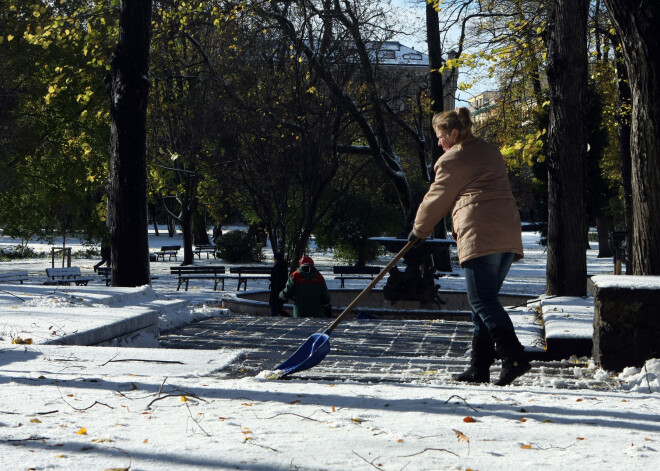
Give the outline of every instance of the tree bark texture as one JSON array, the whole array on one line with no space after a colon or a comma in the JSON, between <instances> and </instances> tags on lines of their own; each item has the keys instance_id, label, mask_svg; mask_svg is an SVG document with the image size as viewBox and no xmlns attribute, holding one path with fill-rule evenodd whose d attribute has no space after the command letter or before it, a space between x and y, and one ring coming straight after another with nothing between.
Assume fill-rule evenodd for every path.
<instances>
[{"instance_id":1,"label":"tree bark texture","mask_svg":"<svg viewBox=\"0 0 660 471\"><path fill-rule=\"evenodd\" d=\"M615 117L617 124L617 131L619 142L619 151L621 174L626 234L626 243L628 255L632 253L632 233L633 221L632 182L631 178L632 168L630 141L631 132L630 115L622 111L631 105L631 94L627 68L624 62L622 52L617 48L618 40L614 38L613 43L615 53L615 63L617 90L617 103L618 111ZM626 263L626 275L632 275L632 263Z\"/></svg>"},{"instance_id":2,"label":"tree bark texture","mask_svg":"<svg viewBox=\"0 0 660 471\"><path fill-rule=\"evenodd\" d=\"M442 66L442 50L440 34L439 15L432 3L426 3L426 31L429 56L429 79L431 99L431 111L433 115L444 111L444 99L443 76L439 71ZM434 266L439 270L448 272L452 270L449 248L438 250L433 256ZM431 158L433 165L442 154L442 148L438 145L434 129L430 123ZM438 238L446 239L447 235L444 217L435 227L434 236ZM429 184L434 178L435 174L424 168ZM420 201L415 201L417 207Z\"/></svg>"},{"instance_id":3,"label":"tree bark texture","mask_svg":"<svg viewBox=\"0 0 660 471\"><path fill-rule=\"evenodd\" d=\"M548 45L548 75L551 99L548 141L548 243L546 283L546 295L586 296L586 244L587 222L585 189L587 142L587 22L588 0L555 0Z\"/></svg>"},{"instance_id":4,"label":"tree bark texture","mask_svg":"<svg viewBox=\"0 0 660 471\"><path fill-rule=\"evenodd\" d=\"M631 176L633 216L632 235L632 275L660 275L660 29L657 24L660 19L660 2L644 0L606 0L607 7L623 46L624 57L629 78L632 100L630 149L631 155Z\"/></svg>"},{"instance_id":5,"label":"tree bark texture","mask_svg":"<svg viewBox=\"0 0 660 471\"><path fill-rule=\"evenodd\" d=\"M152 0L121 0L120 5L119 40L111 64L111 70L106 82L111 98L110 112L111 116L109 210L110 236L112 252L112 286L134 287L148 284L150 280L147 211L146 125L146 117L149 89L149 53L151 30Z\"/></svg>"}]
</instances>

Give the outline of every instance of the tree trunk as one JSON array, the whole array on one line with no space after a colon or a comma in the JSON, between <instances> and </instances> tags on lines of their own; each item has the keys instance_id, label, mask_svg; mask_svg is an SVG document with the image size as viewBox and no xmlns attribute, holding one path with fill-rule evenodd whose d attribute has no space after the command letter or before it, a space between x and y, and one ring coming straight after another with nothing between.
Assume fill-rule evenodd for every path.
<instances>
[{"instance_id":1,"label":"tree trunk","mask_svg":"<svg viewBox=\"0 0 660 471\"><path fill-rule=\"evenodd\" d=\"M110 144L110 179L108 199L112 270L112 286L134 287L150 283L147 208L146 125L146 118L149 90L149 51L151 35L151 0L121 0L120 5L119 38L107 80L107 85L111 99L110 110L111 121Z\"/></svg>"},{"instance_id":2,"label":"tree trunk","mask_svg":"<svg viewBox=\"0 0 660 471\"><path fill-rule=\"evenodd\" d=\"M182 209L181 214L181 229L183 237L183 260L182 265L189 265L193 264L193 259L192 246L193 242L191 202L187 194L185 196L181 198Z\"/></svg>"},{"instance_id":3,"label":"tree trunk","mask_svg":"<svg viewBox=\"0 0 660 471\"><path fill-rule=\"evenodd\" d=\"M632 99L631 126L631 177L633 214L632 229L632 251L631 255L632 271L633 275L660 275L660 182L660 30L657 26L660 16L660 3L641 0L606 0L606 4L622 43L624 56L629 77Z\"/></svg>"},{"instance_id":4,"label":"tree trunk","mask_svg":"<svg viewBox=\"0 0 660 471\"><path fill-rule=\"evenodd\" d=\"M598 258L608 258L613 256L613 254L609 244L609 228L608 224L607 217L603 215L596 218L599 249Z\"/></svg>"},{"instance_id":5,"label":"tree trunk","mask_svg":"<svg viewBox=\"0 0 660 471\"><path fill-rule=\"evenodd\" d=\"M155 236L158 237L159 233L157 221L157 209L155 203L149 203L148 207L151 213L153 220L152 219Z\"/></svg>"},{"instance_id":6,"label":"tree trunk","mask_svg":"<svg viewBox=\"0 0 660 471\"><path fill-rule=\"evenodd\" d=\"M564 296L586 296L586 251L585 236L587 229L585 188L587 137L586 115L587 107L587 22L588 0L555 0L550 28L548 63L548 75L551 99L548 141L548 238L546 294Z\"/></svg>"},{"instance_id":7,"label":"tree trunk","mask_svg":"<svg viewBox=\"0 0 660 471\"><path fill-rule=\"evenodd\" d=\"M444 112L444 97L443 76L439 71L443 64L438 12L431 2L426 4L426 31L429 56L429 76L432 114ZM449 249L439 249L433 255L433 263L437 270L448 272L452 271ZM431 125L430 134L432 162L434 164L444 151L437 143L435 132ZM447 238L445 219L443 218L434 229L434 236L443 239ZM435 174L429 174L428 167L423 170L429 184L434 178Z\"/></svg>"},{"instance_id":8,"label":"tree trunk","mask_svg":"<svg viewBox=\"0 0 660 471\"><path fill-rule=\"evenodd\" d=\"M198 245L206 245L210 244L207 228L205 214L196 209L193 211L192 222L192 236L193 244Z\"/></svg>"},{"instance_id":9,"label":"tree trunk","mask_svg":"<svg viewBox=\"0 0 660 471\"><path fill-rule=\"evenodd\" d=\"M613 40L613 48L615 52L615 62L617 93L617 105L618 111L615 116L619 143L619 153L621 170L624 211L626 233L626 243L628 254L632 252L632 231L633 223L632 184L631 177L632 167L630 145L631 128L630 123L630 115L623 110L629 109L632 100L627 69L624 62L622 53ZM632 275L632 263L626 263L626 275Z\"/></svg>"}]
</instances>

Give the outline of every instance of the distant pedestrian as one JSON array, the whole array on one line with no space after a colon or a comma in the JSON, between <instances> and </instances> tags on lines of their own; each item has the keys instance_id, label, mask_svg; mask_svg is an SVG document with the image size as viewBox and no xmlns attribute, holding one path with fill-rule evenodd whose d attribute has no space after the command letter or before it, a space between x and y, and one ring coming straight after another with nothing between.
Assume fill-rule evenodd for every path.
<instances>
[{"instance_id":1,"label":"distant pedestrian","mask_svg":"<svg viewBox=\"0 0 660 471\"><path fill-rule=\"evenodd\" d=\"M496 348L502 360L502 371L496 385L502 386L509 384L529 370L530 366L524 355L524 348L517 338L511 319L499 301L498 294L513 261L523 258L520 215L512 193L504 161L498 148L472 135L470 113L465 107L433 116L432 124L438 138L438 144L446 151L435 163L435 178L418 209L409 240L424 239L432 234L436 224L451 211L452 217L452 234L457 243L460 266L464 268L468 298L471 307L474 327L471 366L464 372L453 377L458 381L473 382L489 382L489 367L494 363Z\"/></svg>"},{"instance_id":2,"label":"distant pedestrian","mask_svg":"<svg viewBox=\"0 0 660 471\"><path fill-rule=\"evenodd\" d=\"M275 265L272 268L270 276L270 289L269 304L271 308L271 316L291 316L283 309L284 301L279 297L279 293L285 288L288 278L288 267L283 254L279 252L274 254Z\"/></svg>"},{"instance_id":3,"label":"distant pedestrian","mask_svg":"<svg viewBox=\"0 0 660 471\"><path fill-rule=\"evenodd\" d=\"M285 288L279 295L282 300L294 299L294 308L293 317L297 318L302 317L330 317L332 312L330 295L325 281L323 277L314 266L312 258L308 256L303 256L299 262L299 268L289 277Z\"/></svg>"},{"instance_id":4,"label":"distant pedestrian","mask_svg":"<svg viewBox=\"0 0 660 471\"><path fill-rule=\"evenodd\" d=\"M110 244L104 241L101 246L100 253L101 251L101 261L93 266L94 272L97 272L98 268L104 264L110 267L111 257L111 249Z\"/></svg>"}]
</instances>

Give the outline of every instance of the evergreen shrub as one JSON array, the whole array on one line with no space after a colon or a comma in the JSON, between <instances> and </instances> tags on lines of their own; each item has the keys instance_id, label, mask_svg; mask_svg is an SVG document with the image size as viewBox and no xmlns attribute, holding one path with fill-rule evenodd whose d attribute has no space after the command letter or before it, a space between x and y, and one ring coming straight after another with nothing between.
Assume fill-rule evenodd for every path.
<instances>
[{"instance_id":1,"label":"evergreen shrub","mask_svg":"<svg viewBox=\"0 0 660 471\"><path fill-rule=\"evenodd\" d=\"M219 258L229 263L257 262L262 261L262 253L261 251L262 245L257 243L255 238L242 231L233 230L225 233L218 239L217 246L217 250Z\"/></svg>"}]
</instances>

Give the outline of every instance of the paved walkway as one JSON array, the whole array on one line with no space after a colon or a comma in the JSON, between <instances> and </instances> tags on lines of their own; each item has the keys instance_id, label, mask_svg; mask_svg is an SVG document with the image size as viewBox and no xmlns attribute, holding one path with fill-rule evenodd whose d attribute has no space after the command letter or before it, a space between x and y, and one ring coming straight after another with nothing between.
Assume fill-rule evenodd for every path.
<instances>
[{"instance_id":1,"label":"paved walkway","mask_svg":"<svg viewBox=\"0 0 660 471\"><path fill-rule=\"evenodd\" d=\"M410 383L415 382L447 382L451 374L464 370L469 363L465 354L470 346L472 327L468 322L410 320L346 320L331 334L331 352L318 366L291 376L290 380L313 380ZM211 349L245 349L248 353L233 363L228 370L219 374L232 378L257 375L260 371L273 369L292 354L312 334L325 331L329 324L326 319L302 319L237 316L216 318L189 325L161 335L160 344L166 348ZM577 363L534 361L532 371L520 379L517 383L546 385L572 389L582 387L610 388L609 383L574 374ZM492 376L498 375L499 361L491 372Z\"/></svg>"}]
</instances>

